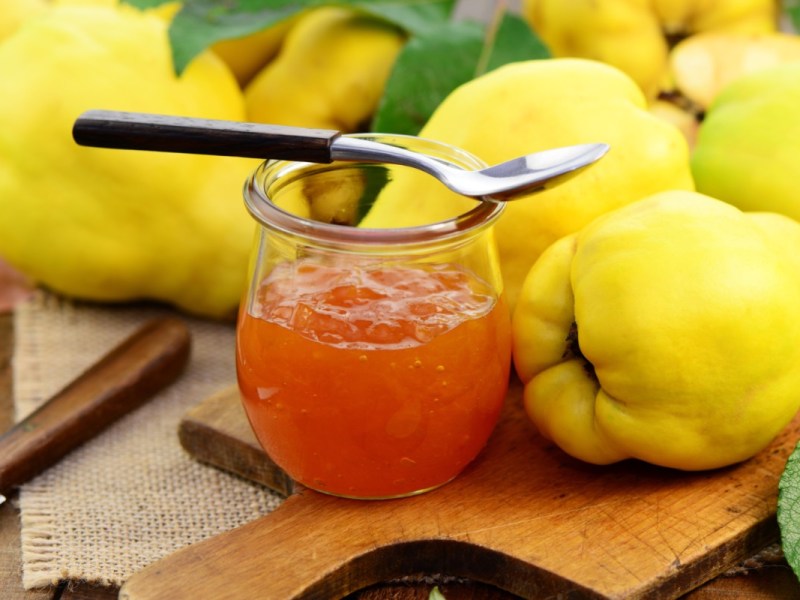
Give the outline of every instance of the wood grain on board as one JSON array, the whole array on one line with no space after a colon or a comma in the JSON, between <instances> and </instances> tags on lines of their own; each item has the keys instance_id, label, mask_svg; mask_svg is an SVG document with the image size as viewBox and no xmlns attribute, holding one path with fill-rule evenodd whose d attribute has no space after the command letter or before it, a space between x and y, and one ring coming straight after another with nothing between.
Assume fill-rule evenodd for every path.
<instances>
[{"instance_id":1,"label":"wood grain on board","mask_svg":"<svg viewBox=\"0 0 800 600\"><path fill-rule=\"evenodd\" d=\"M775 517L778 478L800 432L800 419L796 419L766 450L743 464L710 472L684 473L632 461L606 467L588 465L572 459L535 433L521 407L521 385L512 383L503 418L484 452L456 480L431 493L399 500L366 502L341 499L292 486L283 473L261 452L250 431L235 388L226 389L189 412L180 429L184 446L200 459L291 494L279 508L263 518L180 551L131 576L120 592L126 600L207 596L232 599L257 588L260 598L336 598L376 583L414 573L441 572L490 584L525 598L539 598L564 594L592 598L678 598L778 538Z\"/></svg>"}]
</instances>

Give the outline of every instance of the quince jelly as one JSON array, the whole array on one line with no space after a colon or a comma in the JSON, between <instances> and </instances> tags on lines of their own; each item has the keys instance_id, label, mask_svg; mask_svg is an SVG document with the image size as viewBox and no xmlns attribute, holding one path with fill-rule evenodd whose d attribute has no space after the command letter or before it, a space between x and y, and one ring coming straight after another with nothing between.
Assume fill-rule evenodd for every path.
<instances>
[{"instance_id":1,"label":"quince jelly","mask_svg":"<svg viewBox=\"0 0 800 600\"><path fill-rule=\"evenodd\" d=\"M486 443L498 419L507 390L510 365L510 330L504 296L497 297L490 286L465 268L452 264L361 267L301 263L281 263L261 282L249 303L243 303L237 331L237 373L244 406L255 435L272 460L301 485L329 494L357 498L388 498L405 496L433 489L453 479L477 456Z\"/></svg>"}]
</instances>

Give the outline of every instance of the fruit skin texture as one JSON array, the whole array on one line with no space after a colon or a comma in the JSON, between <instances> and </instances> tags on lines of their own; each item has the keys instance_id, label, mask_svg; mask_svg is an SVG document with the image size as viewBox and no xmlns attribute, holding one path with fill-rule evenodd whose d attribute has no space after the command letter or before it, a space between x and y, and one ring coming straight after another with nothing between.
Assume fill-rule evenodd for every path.
<instances>
[{"instance_id":1,"label":"fruit skin texture","mask_svg":"<svg viewBox=\"0 0 800 600\"><path fill-rule=\"evenodd\" d=\"M257 160L100 149L77 146L70 135L74 121L84 110L99 108L239 120L244 119L243 97L231 73L217 57L207 52L193 61L179 79L174 75L165 19L130 8L75 7L52 9L0 45L0 256L41 285L68 296L97 301L124 301L145 298L167 302L192 313L212 317L233 317L243 288L254 224L241 202L241 187Z\"/></svg>"},{"instance_id":2,"label":"fruit skin texture","mask_svg":"<svg viewBox=\"0 0 800 600\"><path fill-rule=\"evenodd\" d=\"M735 31L745 33L761 33L777 30L777 3L773 0L654 0L649 2L634 0L522 0L522 14L556 57L572 56L589 58L606 62L625 71L639 84L649 99L654 99L664 84L671 41L706 31Z\"/></svg>"},{"instance_id":3,"label":"fruit skin texture","mask_svg":"<svg viewBox=\"0 0 800 600\"><path fill-rule=\"evenodd\" d=\"M47 8L47 4L46 0L4 0L2 8L0 12L0 42L9 37L14 33L28 20L44 12Z\"/></svg>"},{"instance_id":4,"label":"fruit skin texture","mask_svg":"<svg viewBox=\"0 0 800 600\"><path fill-rule=\"evenodd\" d=\"M580 143L606 142L612 147L609 153L592 166L567 181L542 192L511 201L495 227L506 294L512 309L526 274L540 253L556 240L578 230L603 213L665 189L693 189L687 142L677 128L648 113L644 96L632 80L619 70L599 62L580 59L552 59L511 63L460 86L443 101L421 131L420 136L445 142L469 151L491 165L540 150ZM475 206L475 201L455 195L424 173L410 173L401 179L398 174L361 223L366 227L413 225L447 218Z\"/></svg>"},{"instance_id":5,"label":"fruit skin texture","mask_svg":"<svg viewBox=\"0 0 800 600\"><path fill-rule=\"evenodd\" d=\"M694 192L672 191L660 193L605 215L586 228L553 244L532 268L514 314L512 328L515 368L525 385L524 398L526 411L541 433L575 457L597 465L633 458L681 470L702 470L734 464L757 454L788 424L800 406L800 320L797 316L800 288L800 224L775 213L744 213L721 201Z\"/></svg>"},{"instance_id":6,"label":"fruit skin texture","mask_svg":"<svg viewBox=\"0 0 800 600\"><path fill-rule=\"evenodd\" d=\"M247 116L251 121L314 128L332 129L348 132L364 131L377 106L396 57L405 42L405 35L399 30L385 23L340 7L322 7L300 15L287 34L279 54L250 81L245 90Z\"/></svg>"},{"instance_id":7,"label":"fruit skin texture","mask_svg":"<svg viewBox=\"0 0 800 600\"><path fill-rule=\"evenodd\" d=\"M765 211L778 212L800 221L800 197L797 192L797 158L800 154L800 114L797 109L800 104L800 62L792 62L744 76L733 82L719 94L707 113L700 130L691 160L691 166L699 191L730 203L746 211Z\"/></svg>"}]
</instances>

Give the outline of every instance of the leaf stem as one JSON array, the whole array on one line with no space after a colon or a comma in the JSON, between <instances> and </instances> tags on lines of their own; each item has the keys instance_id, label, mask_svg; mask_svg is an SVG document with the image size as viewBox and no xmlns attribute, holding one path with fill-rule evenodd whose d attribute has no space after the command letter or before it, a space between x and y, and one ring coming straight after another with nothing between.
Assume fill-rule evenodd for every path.
<instances>
[{"instance_id":1,"label":"leaf stem","mask_svg":"<svg viewBox=\"0 0 800 600\"><path fill-rule=\"evenodd\" d=\"M474 76L477 77L486 73L493 49L503 16L507 9L507 4L506 0L496 0L492 17L488 24L482 50L476 66Z\"/></svg>"}]
</instances>

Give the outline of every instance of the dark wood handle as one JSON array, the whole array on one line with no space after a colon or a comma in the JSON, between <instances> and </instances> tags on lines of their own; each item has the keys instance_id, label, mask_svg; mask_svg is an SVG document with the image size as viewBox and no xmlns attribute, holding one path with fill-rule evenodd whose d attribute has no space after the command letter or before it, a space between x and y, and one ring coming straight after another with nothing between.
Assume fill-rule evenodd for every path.
<instances>
[{"instance_id":1,"label":"dark wood handle","mask_svg":"<svg viewBox=\"0 0 800 600\"><path fill-rule=\"evenodd\" d=\"M73 138L79 145L107 148L141 150L269 159L299 160L320 163L331 163L330 146L333 140L340 135L338 131L230 121L127 112L96 110L90 110L80 115L73 125Z\"/></svg>"},{"instance_id":2,"label":"dark wood handle","mask_svg":"<svg viewBox=\"0 0 800 600\"><path fill-rule=\"evenodd\" d=\"M149 321L31 414L0 437L0 492L7 492L53 465L62 457L143 403L176 379L183 372L190 355L190 334L184 322L174 318L159 318Z\"/></svg>"}]
</instances>

